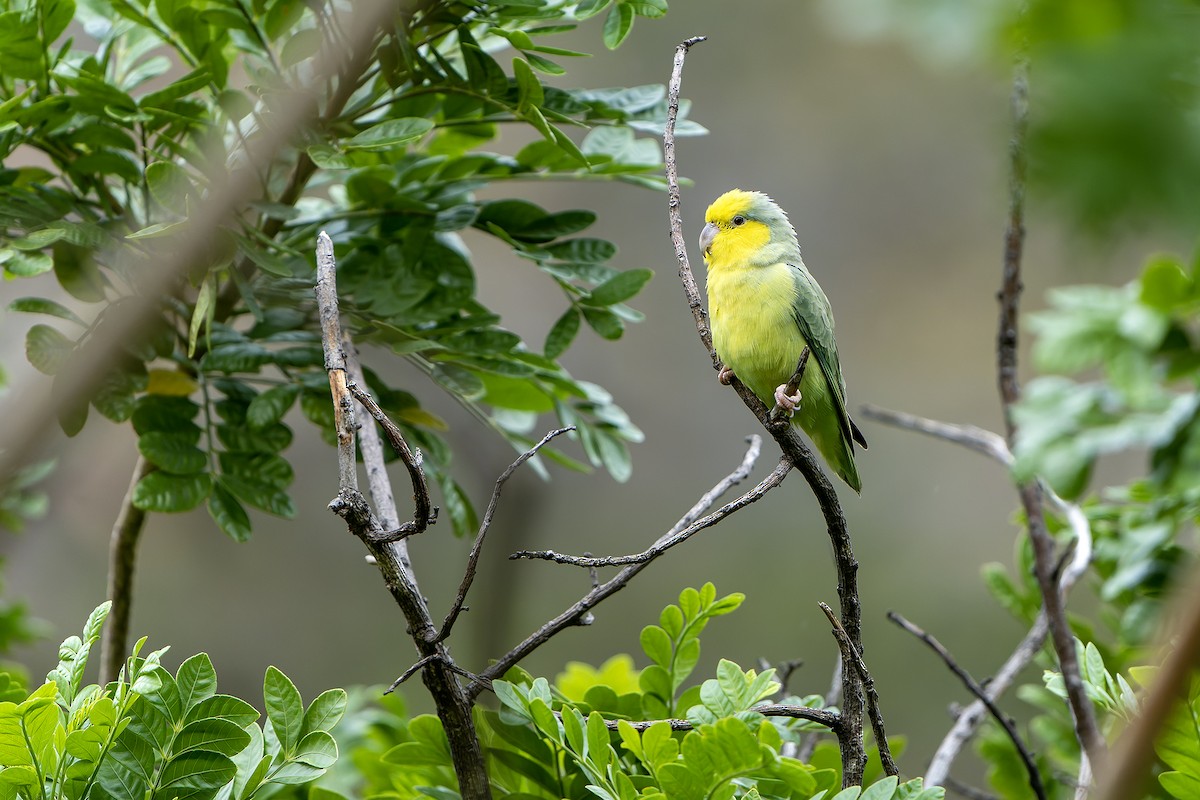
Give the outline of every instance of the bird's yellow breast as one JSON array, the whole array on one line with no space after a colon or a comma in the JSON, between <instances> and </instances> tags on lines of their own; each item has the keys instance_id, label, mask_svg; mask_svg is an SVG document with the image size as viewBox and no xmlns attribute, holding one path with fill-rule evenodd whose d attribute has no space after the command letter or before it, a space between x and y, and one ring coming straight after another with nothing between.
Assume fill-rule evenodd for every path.
<instances>
[{"instance_id":1,"label":"bird's yellow breast","mask_svg":"<svg viewBox=\"0 0 1200 800\"><path fill-rule=\"evenodd\" d=\"M770 406L774 388L790 378L805 342L793 317L797 289L791 267L783 263L765 267L749 267L724 263L720 259L710 258L707 283L714 347L725 365L733 370L744 383Z\"/></svg>"}]
</instances>

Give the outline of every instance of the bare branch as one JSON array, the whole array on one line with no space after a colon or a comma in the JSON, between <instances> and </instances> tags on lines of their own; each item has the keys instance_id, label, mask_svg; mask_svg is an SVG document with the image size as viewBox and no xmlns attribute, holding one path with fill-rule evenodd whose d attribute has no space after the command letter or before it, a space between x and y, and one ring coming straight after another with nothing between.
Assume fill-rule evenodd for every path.
<instances>
[{"instance_id":1,"label":"bare branch","mask_svg":"<svg viewBox=\"0 0 1200 800\"><path fill-rule=\"evenodd\" d=\"M607 582L593 585L589 592L558 615L544 624L481 673L480 677L466 688L469 697L473 698L489 687L492 680L501 676L510 668L562 631L571 626L591 624L591 608L623 588L651 562L647 561L628 565ZM677 536L704 520L697 520L685 525L687 519L726 488L741 479L734 476L742 475L754 465L750 455L758 455L760 442L752 439L747 456L735 471L720 482L711 490L666 534L658 540L658 544ZM760 496L783 480L790 468L781 462L769 476L742 497L753 494Z\"/></svg>"},{"instance_id":2,"label":"bare branch","mask_svg":"<svg viewBox=\"0 0 1200 800\"><path fill-rule=\"evenodd\" d=\"M843 663L849 661L857 672L865 693L867 710L872 725L873 733L879 753L882 768L887 776L898 776L899 771L890 752L883 720L879 707L879 698L869 671L861 655L854 647L840 622L830 607L825 602L820 602L819 606L828 618L842 654Z\"/></svg>"},{"instance_id":3,"label":"bare branch","mask_svg":"<svg viewBox=\"0 0 1200 800\"><path fill-rule=\"evenodd\" d=\"M800 719L816 723L836 732L840 728L841 722L838 714L821 709L816 709L805 706L789 705L766 705L756 707L750 710L765 717L776 717ZM673 731L680 732L693 730L695 726L687 719L666 719L668 720L627 721L637 732L643 732L653 726L664 722L668 723ZM610 730L618 730L619 723L615 720L605 720L606 727Z\"/></svg>"},{"instance_id":4,"label":"bare branch","mask_svg":"<svg viewBox=\"0 0 1200 800\"><path fill-rule=\"evenodd\" d=\"M839 654L836 659L831 679L830 687L824 698L824 704L826 708L833 707L837 705L841 695L842 683L842 673L844 666L839 650ZM809 762L816 747L820 734L814 730L804 738L797 749L795 756L799 761Z\"/></svg>"},{"instance_id":5,"label":"bare branch","mask_svg":"<svg viewBox=\"0 0 1200 800\"><path fill-rule=\"evenodd\" d=\"M946 789L968 800L999 800L998 796L994 795L990 793L948 778L945 783Z\"/></svg>"},{"instance_id":6,"label":"bare branch","mask_svg":"<svg viewBox=\"0 0 1200 800\"><path fill-rule=\"evenodd\" d=\"M133 504L133 492L140 480L156 468L139 454L132 474L129 487L112 530L110 542L107 598L113 603L105 624L101 644L101 665L100 684L104 685L116 679L126 662L133 589L138 542L144 528L146 513Z\"/></svg>"},{"instance_id":7,"label":"bare branch","mask_svg":"<svg viewBox=\"0 0 1200 800\"><path fill-rule=\"evenodd\" d=\"M755 433L745 438L749 446L740 465L703 495L663 538L667 538L677 533L692 523L713 506L720 497L747 478L760 456L762 443L762 438Z\"/></svg>"},{"instance_id":8,"label":"bare branch","mask_svg":"<svg viewBox=\"0 0 1200 800\"><path fill-rule=\"evenodd\" d=\"M773 472L751 490L712 513L694 522L676 533L666 535L642 553L622 556L600 557L572 556L560 554L550 550L542 551L520 551L511 555L509 559L532 559L552 561L556 563L591 568L647 564L702 530L717 524L733 513L762 498L768 491L781 483L792 467L786 459L782 459Z\"/></svg>"},{"instance_id":9,"label":"bare branch","mask_svg":"<svg viewBox=\"0 0 1200 800\"><path fill-rule=\"evenodd\" d=\"M810 355L810 347L806 344L802 350L793 374L785 386L784 395L794 396L799 392L799 388L803 378ZM769 421L773 424L777 424L790 421L790 413L778 403L770 410Z\"/></svg>"},{"instance_id":10,"label":"bare branch","mask_svg":"<svg viewBox=\"0 0 1200 800\"><path fill-rule=\"evenodd\" d=\"M468 558L467 566L456 597L437 636L437 641L442 641L448 638L455 622L463 609L466 598L474 579L485 538L490 528L499 500L503 486L514 472L554 438L569 431L575 430L575 426L568 426L548 432L539 442L519 456L498 478Z\"/></svg>"},{"instance_id":11,"label":"bare branch","mask_svg":"<svg viewBox=\"0 0 1200 800\"><path fill-rule=\"evenodd\" d=\"M864 416L879 422L903 429L919 432L933 437L965 446L1007 466L1011 466L1013 459L1004 438L993 432L971 425L952 424L922 417L904 412L891 410L871 405L864 405L860 407Z\"/></svg>"},{"instance_id":12,"label":"bare branch","mask_svg":"<svg viewBox=\"0 0 1200 800\"><path fill-rule=\"evenodd\" d=\"M1012 685L1016 678L1028 665L1042 648L1048 633L1048 625L1044 611L1037 615L1033 625L1017 647L984 688L984 696L962 710L951 729L943 739L930 762L925 774L925 780L928 785L949 785L949 770L960 751L970 741L978 727L990 712L985 702L994 702Z\"/></svg>"},{"instance_id":13,"label":"bare branch","mask_svg":"<svg viewBox=\"0 0 1200 800\"><path fill-rule=\"evenodd\" d=\"M357 384L351 384L348 388L350 392L380 425L393 449L397 453L409 474L414 496L414 515L411 521L399 525L395 531L385 535L393 537L397 540L424 532L430 524L436 521L436 511L432 506L427 479L424 473L420 453L409 448L398 426L387 416L370 395Z\"/></svg>"},{"instance_id":14,"label":"bare branch","mask_svg":"<svg viewBox=\"0 0 1200 800\"><path fill-rule=\"evenodd\" d=\"M982 701L992 715L1005 731L1015 746L1027 770L1030 787L1039 800L1046 800L1046 795L1039 771L1031 755L1020 737L1012 720L994 704L985 691L955 659L938 640L894 611L889 611L887 615L889 619L902 628L920 639L934 651L972 694Z\"/></svg>"},{"instance_id":15,"label":"bare branch","mask_svg":"<svg viewBox=\"0 0 1200 800\"><path fill-rule=\"evenodd\" d=\"M771 425L767 407L735 377L730 383L742 400L780 446L785 456L807 481L822 511L835 560L841 622L855 648L861 652L861 606L857 585L858 564L854 556L845 517L835 490L811 451L790 426ZM668 113L664 133L664 157L668 194L668 213L672 243L679 263L679 276L701 340L709 354L715 369L719 368L720 361L713 347L710 327L690 264L683 235L679 184L675 150L675 129L684 61L689 48L703 38L697 37L685 41L676 47L671 77L668 86ZM863 745L864 700L857 673L850 668L843 671L842 712L846 734L839 738L843 768L843 786L860 785L865 767L865 751Z\"/></svg>"}]
</instances>

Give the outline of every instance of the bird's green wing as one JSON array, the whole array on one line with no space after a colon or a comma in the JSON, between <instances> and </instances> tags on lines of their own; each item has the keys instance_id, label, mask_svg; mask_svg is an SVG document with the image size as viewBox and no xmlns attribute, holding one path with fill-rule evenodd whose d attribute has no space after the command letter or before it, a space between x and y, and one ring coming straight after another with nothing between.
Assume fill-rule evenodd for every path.
<instances>
[{"instance_id":1,"label":"bird's green wing","mask_svg":"<svg viewBox=\"0 0 1200 800\"><path fill-rule=\"evenodd\" d=\"M865 438L851 419L846 408L845 387L834 337L834 322L831 307L824 292L802 264L790 264L797 290L793 312L796 323L829 384L841 427L847 441L856 441L865 448Z\"/></svg>"}]
</instances>

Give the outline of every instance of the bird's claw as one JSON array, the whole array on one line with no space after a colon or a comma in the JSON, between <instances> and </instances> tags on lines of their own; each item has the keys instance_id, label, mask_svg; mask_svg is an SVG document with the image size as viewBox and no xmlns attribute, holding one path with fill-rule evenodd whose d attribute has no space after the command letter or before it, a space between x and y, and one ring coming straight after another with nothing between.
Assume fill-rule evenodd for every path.
<instances>
[{"instance_id":1,"label":"bird's claw","mask_svg":"<svg viewBox=\"0 0 1200 800\"><path fill-rule=\"evenodd\" d=\"M774 398L779 407L785 411L788 416L791 416L799 406L801 402L802 396L798 389L794 395L789 395L786 393L788 386L785 384L777 387L774 393Z\"/></svg>"},{"instance_id":2,"label":"bird's claw","mask_svg":"<svg viewBox=\"0 0 1200 800\"><path fill-rule=\"evenodd\" d=\"M722 366L718 373L718 380L720 384L727 386L731 384L732 380L735 376L733 370L726 366Z\"/></svg>"}]
</instances>

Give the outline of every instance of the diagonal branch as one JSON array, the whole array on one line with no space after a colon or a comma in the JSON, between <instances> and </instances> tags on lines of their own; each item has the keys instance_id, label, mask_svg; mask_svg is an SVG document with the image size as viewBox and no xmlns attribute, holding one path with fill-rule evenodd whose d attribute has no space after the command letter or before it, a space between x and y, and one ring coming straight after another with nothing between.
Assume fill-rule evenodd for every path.
<instances>
[{"instance_id":1,"label":"diagonal branch","mask_svg":"<svg viewBox=\"0 0 1200 800\"><path fill-rule=\"evenodd\" d=\"M887 615L889 620L920 639L936 653L971 693L983 703L991 714L1003 728L1015 746L1027 771L1030 787L1039 800L1046 800L1047 796L1038 770L1032 756L1021 739L1012 720L995 705L986 692L954 658L937 639L896 612L890 611Z\"/></svg>"},{"instance_id":2,"label":"diagonal branch","mask_svg":"<svg viewBox=\"0 0 1200 800\"><path fill-rule=\"evenodd\" d=\"M872 677L861 654L854 649L843 627L830 607L824 601L818 604L831 624L833 633L838 642L842 655L842 663L850 662L858 675L865 693L868 715L870 719L882 767L887 776L899 776L899 770L891 754L879 705L879 697Z\"/></svg>"},{"instance_id":3,"label":"diagonal branch","mask_svg":"<svg viewBox=\"0 0 1200 800\"><path fill-rule=\"evenodd\" d=\"M485 538L491 526L503 486L514 472L554 438L567 432L575 430L573 425L550 431L537 443L518 457L498 478L468 558L467 566L456 597L450 610L445 618L436 640L442 641L448 638L457 619L464 608L465 601L475 577Z\"/></svg>"},{"instance_id":4,"label":"diagonal branch","mask_svg":"<svg viewBox=\"0 0 1200 800\"><path fill-rule=\"evenodd\" d=\"M773 472L753 489L714 512L695 521L681 529L668 532L645 551L631 555L605 557L571 556L549 551L520 551L511 555L510 559L531 559L552 561L556 563L591 568L647 564L702 530L716 525L735 512L760 499L768 490L777 486L791 469L790 463L784 458Z\"/></svg>"},{"instance_id":5,"label":"diagonal branch","mask_svg":"<svg viewBox=\"0 0 1200 800\"><path fill-rule=\"evenodd\" d=\"M834 555L841 621L848 636L856 649L861 652L861 607L857 583L857 566L843 510L835 490L809 448L789 426L771 424L767 407L735 377L730 383L747 406L780 446L785 456L807 481L820 506ZM668 86L668 112L664 135L664 158L668 191L668 212L672 242L679 265L679 276L701 340L709 354L715 369L719 367L720 361L713 347L709 323L690 264L682 231L681 204L675 149L675 129L684 61L689 48L705 37L693 37L676 46L671 77ZM865 751L863 745L864 702L861 684L854 669L843 669L842 713L847 732L840 740L843 769L843 786L861 785L865 766Z\"/></svg>"},{"instance_id":6,"label":"diagonal branch","mask_svg":"<svg viewBox=\"0 0 1200 800\"><path fill-rule=\"evenodd\" d=\"M589 592L555 617L544 624L488 667L466 689L472 699L489 687L492 680L501 676L513 666L559 633L571 626L590 624L590 609L622 589L651 562L647 561L628 565L607 582L599 583L593 579L593 585ZM660 543L697 524L700 519L697 515L704 513L719 496L731 486L745 479L760 452L761 438L752 436L746 456L737 468L702 497L672 529L658 539ZM781 462L769 476L739 499L753 502L782 481L791 467Z\"/></svg>"}]
</instances>

